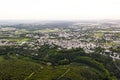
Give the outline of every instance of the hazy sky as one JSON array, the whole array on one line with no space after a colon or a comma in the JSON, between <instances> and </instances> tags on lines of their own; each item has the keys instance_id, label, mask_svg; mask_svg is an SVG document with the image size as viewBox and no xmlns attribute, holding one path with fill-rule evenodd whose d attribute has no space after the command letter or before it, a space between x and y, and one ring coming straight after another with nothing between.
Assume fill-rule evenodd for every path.
<instances>
[{"instance_id":1,"label":"hazy sky","mask_svg":"<svg viewBox=\"0 0 120 80\"><path fill-rule=\"evenodd\" d=\"M0 19L30 19L47 20L73 20L90 19L120 19L120 0L0 0Z\"/></svg>"}]
</instances>

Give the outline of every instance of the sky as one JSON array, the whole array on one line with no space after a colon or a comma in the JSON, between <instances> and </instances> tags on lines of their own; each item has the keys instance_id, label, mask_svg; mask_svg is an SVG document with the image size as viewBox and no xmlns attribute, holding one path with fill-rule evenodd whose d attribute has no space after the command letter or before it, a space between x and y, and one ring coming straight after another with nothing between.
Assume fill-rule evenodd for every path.
<instances>
[{"instance_id":1,"label":"sky","mask_svg":"<svg viewBox=\"0 0 120 80\"><path fill-rule=\"evenodd\" d=\"M98 19L120 19L120 0L0 0L0 20L26 20L24 19L29 20L75 20Z\"/></svg>"}]
</instances>

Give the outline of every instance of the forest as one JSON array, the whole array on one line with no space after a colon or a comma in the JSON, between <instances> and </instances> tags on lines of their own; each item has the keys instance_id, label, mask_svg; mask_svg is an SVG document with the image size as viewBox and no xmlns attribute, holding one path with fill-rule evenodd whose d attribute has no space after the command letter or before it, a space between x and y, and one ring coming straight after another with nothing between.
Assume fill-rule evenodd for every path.
<instances>
[{"instance_id":1,"label":"forest","mask_svg":"<svg viewBox=\"0 0 120 80\"><path fill-rule=\"evenodd\" d=\"M113 60L111 57L99 54L97 53L103 49L98 48L97 47L93 53L85 53L85 51L81 48L72 49L66 50L59 50L58 47L60 46L51 46L47 44L44 45L40 46L40 47L38 50L34 51L28 48L30 47L26 45L20 46L1 46L0 49L0 80L89 80L113 80L120 79L120 76L118 68L116 67L116 63L119 67L120 65L120 60L113 61Z\"/></svg>"}]
</instances>

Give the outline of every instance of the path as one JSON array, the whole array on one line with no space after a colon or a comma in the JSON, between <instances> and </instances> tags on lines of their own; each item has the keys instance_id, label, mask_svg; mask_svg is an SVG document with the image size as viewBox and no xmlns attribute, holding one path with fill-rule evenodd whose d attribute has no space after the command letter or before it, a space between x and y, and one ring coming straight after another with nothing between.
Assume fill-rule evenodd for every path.
<instances>
[{"instance_id":1,"label":"path","mask_svg":"<svg viewBox=\"0 0 120 80\"><path fill-rule=\"evenodd\" d=\"M113 61L117 69L120 71L120 67L116 64L115 59L113 57Z\"/></svg>"},{"instance_id":2,"label":"path","mask_svg":"<svg viewBox=\"0 0 120 80\"><path fill-rule=\"evenodd\" d=\"M33 76L34 72L32 72L29 76L24 79L25 80L26 80Z\"/></svg>"},{"instance_id":3,"label":"path","mask_svg":"<svg viewBox=\"0 0 120 80\"><path fill-rule=\"evenodd\" d=\"M60 76L56 79L58 80L64 76L66 75L64 74L67 74L70 70L70 68L65 71L67 72L65 72Z\"/></svg>"}]
</instances>

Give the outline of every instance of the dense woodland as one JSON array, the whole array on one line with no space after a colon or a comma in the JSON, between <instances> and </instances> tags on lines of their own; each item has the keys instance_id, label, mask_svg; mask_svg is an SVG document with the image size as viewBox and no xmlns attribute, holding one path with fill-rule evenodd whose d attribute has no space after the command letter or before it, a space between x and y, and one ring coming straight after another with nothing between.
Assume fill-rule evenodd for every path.
<instances>
[{"instance_id":1,"label":"dense woodland","mask_svg":"<svg viewBox=\"0 0 120 80\"><path fill-rule=\"evenodd\" d=\"M85 53L83 49L81 48L66 50L59 50L58 47L60 46L51 46L47 44L46 44L42 46L37 50L31 50L28 45L16 46L1 46L0 49L0 80L89 80L113 80L120 79L120 75L119 72L120 72L116 66L116 63L119 67L120 65L120 60L116 60L115 62L108 56L106 56L98 54L102 49L103 48L96 48L94 52L92 53Z\"/></svg>"}]
</instances>

